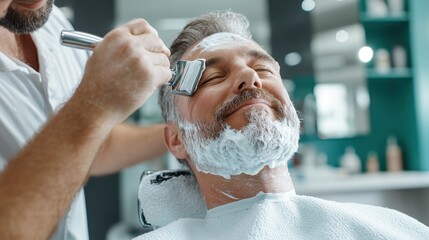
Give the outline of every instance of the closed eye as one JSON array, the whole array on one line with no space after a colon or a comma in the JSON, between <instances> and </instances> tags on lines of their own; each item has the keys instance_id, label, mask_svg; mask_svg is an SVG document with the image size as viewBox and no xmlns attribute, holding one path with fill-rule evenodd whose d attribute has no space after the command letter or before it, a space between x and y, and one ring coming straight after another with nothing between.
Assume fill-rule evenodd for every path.
<instances>
[{"instance_id":1,"label":"closed eye","mask_svg":"<svg viewBox=\"0 0 429 240\"><path fill-rule=\"evenodd\" d=\"M258 72L274 73L274 71L269 67L265 65L259 65L259 64L253 67L253 68L256 72L260 73Z\"/></svg>"},{"instance_id":2,"label":"closed eye","mask_svg":"<svg viewBox=\"0 0 429 240\"><path fill-rule=\"evenodd\" d=\"M258 68L260 69L255 69L256 72L267 72L271 73L273 72L269 69L263 68Z\"/></svg>"},{"instance_id":3,"label":"closed eye","mask_svg":"<svg viewBox=\"0 0 429 240\"><path fill-rule=\"evenodd\" d=\"M225 75L221 73L214 73L210 75L205 78L201 83L201 85L203 85L207 83L216 81L220 80L225 77Z\"/></svg>"},{"instance_id":4,"label":"closed eye","mask_svg":"<svg viewBox=\"0 0 429 240\"><path fill-rule=\"evenodd\" d=\"M254 70L258 75L262 75L266 76L274 74L274 73L270 68L266 67L256 67L258 68L254 68Z\"/></svg>"}]
</instances>

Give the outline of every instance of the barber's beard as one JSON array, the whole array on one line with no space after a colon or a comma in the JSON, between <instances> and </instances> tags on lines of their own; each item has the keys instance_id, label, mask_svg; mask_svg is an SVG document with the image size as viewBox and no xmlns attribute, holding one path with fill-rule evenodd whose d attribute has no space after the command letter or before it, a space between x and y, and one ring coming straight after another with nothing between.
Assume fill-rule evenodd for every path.
<instances>
[{"instance_id":1,"label":"barber's beard","mask_svg":"<svg viewBox=\"0 0 429 240\"><path fill-rule=\"evenodd\" d=\"M273 168L287 165L288 161L297 150L299 138L299 120L293 106L283 106L278 104L275 110L275 120L272 120L271 113L267 108L254 107L249 108L244 114L249 124L240 130L234 129L223 121L220 123L205 124L201 123L193 123L183 120L179 120L179 126L182 130L185 147L193 162L197 170L203 172L221 176L228 179L233 175L246 174L255 175L266 166ZM239 104L247 98L242 96L244 100L236 99L232 105L222 108L226 110ZM220 115L224 111L220 111Z\"/></svg>"},{"instance_id":2,"label":"barber's beard","mask_svg":"<svg viewBox=\"0 0 429 240\"><path fill-rule=\"evenodd\" d=\"M46 4L38 10L34 11L29 10L25 11L18 11L10 7L7 11L5 16L2 18L0 18L0 26L1 26L16 34L27 34L33 32L43 26L47 21L52 10L54 0L47 0Z\"/></svg>"}]
</instances>

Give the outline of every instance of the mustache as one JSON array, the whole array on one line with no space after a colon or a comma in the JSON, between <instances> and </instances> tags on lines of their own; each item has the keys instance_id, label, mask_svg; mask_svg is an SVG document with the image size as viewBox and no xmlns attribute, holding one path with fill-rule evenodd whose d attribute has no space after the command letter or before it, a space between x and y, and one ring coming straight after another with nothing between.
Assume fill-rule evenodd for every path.
<instances>
[{"instance_id":1,"label":"mustache","mask_svg":"<svg viewBox=\"0 0 429 240\"><path fill-rule=\"evenodd\" d=\"M286 118L286 113L285 108L280 101L267 91L262 89L254 88L256 89L246 89L240 92L240 94L234 96L226 101L215 111L214 115L215 119L221 122L224 122L227 114L231 112L243 103L252 99L262 99L267 101L271 103L277 120L282 120Z\"/></svg>"}]
</instances>

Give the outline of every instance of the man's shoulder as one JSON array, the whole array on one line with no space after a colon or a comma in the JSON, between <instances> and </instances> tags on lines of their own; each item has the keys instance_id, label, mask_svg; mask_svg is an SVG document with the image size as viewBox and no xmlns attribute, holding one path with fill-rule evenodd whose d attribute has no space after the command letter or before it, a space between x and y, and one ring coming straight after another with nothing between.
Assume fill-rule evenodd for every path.
<instances>
[{"instance_id":1,"label":"man's shoulder","mask_svg":"<svg viewBox=\"0 0 429 240\"><path fill-rule=\"evenodd\" d=\"M325 227L329 227L340 234L348 232L356 232L360 237L391 236L395 239L404 239L410 237L414 239L429 239L429 228L417 220L405 214L393 209L383 207L364 204L354 203L336 202L308 196L296 196L294 204L302 220L319 227L321 223L326 223Z\"/></svg>"},{"instance_id":2,"label":"man's shoulder","mask_svg":"<svg viewBox=\"0 0 429 240\"><path fill-rule=\"evenodd\" d=\"M294 201L298 208L303 209L311 209L312 214L319 213L340 213L344 216L351 216L356 215L360 216L375 215L370 217L382 216L403 217L410 217L396 210L384 207L365 204L348 202L340 202L328 200L310 196L297 195Z\"/></svg>"}]
</instances>

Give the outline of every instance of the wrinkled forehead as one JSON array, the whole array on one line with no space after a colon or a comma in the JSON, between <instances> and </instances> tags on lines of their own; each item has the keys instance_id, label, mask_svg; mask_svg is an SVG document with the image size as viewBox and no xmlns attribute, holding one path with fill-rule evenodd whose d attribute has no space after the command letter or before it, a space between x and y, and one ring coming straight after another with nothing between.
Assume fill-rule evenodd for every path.
<instances>
[{"instance_id":1,"label":"wrinkled forehead","mask_svg":"<svg viewBox=\"0 0 429 240\"><path fill-rule=\"evenodd\" d=\"M254 41L243 37L237 34L225 32L213 34L205 38L196 44L187 51L184 55L184 57L189 56L201 55L207 52L214 52L218 50L222 50L226 49L233 48L245 45L258 45Z\"/></svg>"}]
</instances>

